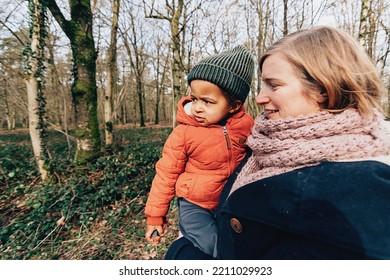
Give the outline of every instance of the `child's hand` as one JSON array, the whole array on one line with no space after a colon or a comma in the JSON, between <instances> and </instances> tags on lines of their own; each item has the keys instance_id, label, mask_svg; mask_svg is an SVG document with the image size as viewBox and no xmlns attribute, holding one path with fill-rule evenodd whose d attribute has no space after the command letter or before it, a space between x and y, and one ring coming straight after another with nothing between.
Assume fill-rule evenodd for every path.
<instances>
[{"instance_id":1,"label":"child's hand","mask_svg":"<svg viewBox=\"0 0 390 280\"><path fill-rule=\"evenodd\" d=\"M160 241L161 235L162 237L164 233L164 229L163 226L152 226L148 225L146 230L145 237L148 242L154 243L158 243ZM157 231L157 235L156 233Z\"/></svg>"}]
</instances>

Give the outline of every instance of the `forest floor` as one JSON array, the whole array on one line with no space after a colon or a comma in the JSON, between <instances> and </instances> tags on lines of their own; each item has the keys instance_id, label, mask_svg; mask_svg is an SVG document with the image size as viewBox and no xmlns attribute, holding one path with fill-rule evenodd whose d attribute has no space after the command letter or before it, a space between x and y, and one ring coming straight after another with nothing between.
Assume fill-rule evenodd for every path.
<instances>
[{"instance_id":1,"label":"forest floor","mask_svg":"<svg viewBox=\"0 0 390 280\"><path fill-rule=\"evenodd\" d=\"M64 135L54 131L49 132L49 145L57 181L47 184L42 183L37 173L27 129L21 129L10 131L0 130L0 259L55 259L72 260L95 259L136 259L140 260L153 259L163 259L169 245L178 237L177 220L177 208L175 200L171 202L171 208L168 214L168 226L165 234L157 245L145 242L145 218L143 211L151 183L154 176L154 166L161 154L162 147L171 130L167 125L151 125L145 128L129 125L116 128L116 142L113 154L103 155L93 163L85 167L73 166L69 157L68 145Z\"/></svg>"}]
</instances>

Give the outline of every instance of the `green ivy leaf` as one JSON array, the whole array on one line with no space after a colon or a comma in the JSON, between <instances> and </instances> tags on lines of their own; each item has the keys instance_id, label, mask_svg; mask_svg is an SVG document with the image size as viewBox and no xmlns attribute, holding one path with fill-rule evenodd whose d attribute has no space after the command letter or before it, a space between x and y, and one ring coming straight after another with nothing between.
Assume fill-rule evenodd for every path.
<instances>
[{"instance_id":1,"label":"green ivy leaf","mask_svg":"<svg viewBox=\"0 0 390 280\"><path fill-rule=\"evenodd\" d=\"M38 202L38 203L33 204L32 208L33 207L35 209L39 208L42 204Z\"/></svg>"}]
</instances>

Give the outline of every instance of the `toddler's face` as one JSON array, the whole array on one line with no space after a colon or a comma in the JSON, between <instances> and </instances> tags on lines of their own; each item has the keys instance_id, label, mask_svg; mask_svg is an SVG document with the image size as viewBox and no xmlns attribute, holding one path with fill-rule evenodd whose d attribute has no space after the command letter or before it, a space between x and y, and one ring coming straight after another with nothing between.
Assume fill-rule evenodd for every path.
<instances>
[{"instance_id":1,"label":"toddler's face","mask_svg":"<svg viewBox=\"0 0 390 280\"><path fill-rule=\"evenodd\" d=\"M190 84L191 92L190 97L191 95L192 102L191 113L197 122L203 126L209 126L207 125L217 124L223 120L228 114L234 111L226 98L223 94L222 90L216 85L210 82L202 80L193 80Z\"/></svg>"}]
</instances>

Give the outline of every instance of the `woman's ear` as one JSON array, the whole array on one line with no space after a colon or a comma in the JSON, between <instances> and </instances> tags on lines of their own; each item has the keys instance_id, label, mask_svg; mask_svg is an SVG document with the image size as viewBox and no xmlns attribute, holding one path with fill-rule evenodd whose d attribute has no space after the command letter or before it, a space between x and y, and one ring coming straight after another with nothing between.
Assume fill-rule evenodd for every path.
<instances>
[{"instance_id":1,"label":"woman's ear","mask_svg":"<svg viewBox=\"0 0 390 280\"><path fill-rule=\"evenodd\" d=\"M235 100L233 104L231 106L231 110L230 108L229 113L233 114L237 112L241 107L243 103L241 100Z\"/></svg>"},{"instance_id":2,"label":"woman's ear","mask_svg":"<svg viewBox=\"0 0 390 280\"><path fill-rule=\"evenodd\" d=\"M326 103L328 100L328 94L325 89L316 94L317 99L317 103L320 104Z\"/></svg>"},{"instance_id":3,"label":"woman's ear","mask_svg":"<svg viewBox=\"0 0 390 280\"><path fill-rule=\"evenodd\" d=\"M325 88L324 87L320 87L320 88L317 87L312 89L312 94L315 98L315 101L320 105L328 102L328 94Z\"/></svg>"}]
</instances>

